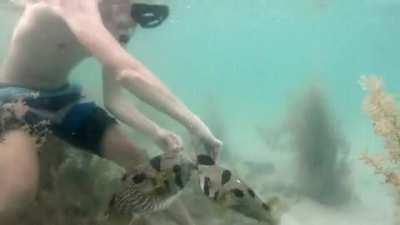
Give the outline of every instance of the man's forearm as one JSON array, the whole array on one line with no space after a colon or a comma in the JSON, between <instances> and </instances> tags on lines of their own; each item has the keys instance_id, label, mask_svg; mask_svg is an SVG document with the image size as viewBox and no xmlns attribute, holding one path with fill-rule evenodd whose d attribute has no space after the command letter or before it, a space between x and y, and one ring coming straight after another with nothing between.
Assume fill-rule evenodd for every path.
<instances>
[{"instance_id":1,"label":"man's forearm","mask_svg":"<svg viewBox=\"0 0 400 225\"><path fill-rule=\"evenodd\" d=\"M187 108L187 106L176 97L156 78L146 69L143 67L139 70L129 70L123 71L121 75L118 78L121 85L143 101L151 105L161 111L167 114L172 118L178 121L190 131L194 131L197 129L202 129L202 126L205 126L201 120Z\"/></svg>"},{"instance_id":2,"label":"man's forearm","mask_svg":"<svg viewBox=\"0 0 400 225\"><path fill-rule=\"evenodd\" d=\"M109 69L115 78L123 87L143 101L160 110L179 122L189 130L192 131L196 129L203 129L200 127L205 127L201 120L188 109L184 103L177 98L156 76L139 61L132 56L118 44L118 47L107 49L109 50L99 50L98 53L103 54L104 60L103 58L104 63L108 63L111 64Z\"/></svg>"},{"instance_id":3,"label":"man's forearm","mask_svg":"<svg viewBox=\"0 0 400 225\"><path fill-rule=\"evenodd\" d=\"M111 112L117 118L125 124L143 133L153 139L156 139L158 136L160 131L160 127L142 113L130 104L121 100L115 103L110 103L106 104L107 110Z\"/></svg>"},{"instance_id":4,"label":"man's forearm","mask_svg":"<svg viewBox=\"0 0 400 225\"><path fill-rule=\"evenodd\" d=\"M140 62L133 57L124 49L120 45L117 41L98 19L93 19L89 16L87 17L82 12L78 16L72 17L66 17L65 20L77 38L89 51L96 58L110 71L110 75L115 79L119 81L121 85L145 102L166 113L192 131L202 130L205 134L206 127L199 118L192 113L180 100L173 95L169 89ZM90 12L89 8L87 11Z\"/></svg>"},{"instance_id":5,"label":"man's forearm","mask_svg":"<svg viewBox=\"0 0 400 225\"><path fill-rule=\"evenodd\" d=\"M126 100L122 95L122 87L110 76L110 72L103 68L103 96L104 104L108 111L109 111L121 121L127 125L133 128L138 130L153 139L157 139L159 135L161 128L153 121L147 117L141 112L131 103L126 101Z\"/></svg>"}]
</instances>

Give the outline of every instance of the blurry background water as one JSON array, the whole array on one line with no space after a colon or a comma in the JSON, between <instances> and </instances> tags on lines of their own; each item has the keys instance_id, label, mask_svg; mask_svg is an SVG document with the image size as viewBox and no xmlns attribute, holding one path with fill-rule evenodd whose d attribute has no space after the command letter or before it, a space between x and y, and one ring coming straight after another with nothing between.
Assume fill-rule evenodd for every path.
<instances>
[{"instance_id":1,"label":"blurry background water","mask_svg":"<svg viewBox=\"0 0 400 225\"><path fill-rule=\"evenodd\" d=\"M165 0L171 9L171 15L168 21L158 29L150 30L138 29L127 49L140 59L149 67L192 109L202 117L208 119L213 116L210 111L217 111L224 127L231 151L236 155L254 162L266 160L278 163L286 157L285 153L268 149L260 135L259 128L274 126L286 117L288 106L295 100L297 95L311 84L318 84L324 91L333 114L334 122L344 134L351 150L349 158L355 182L354 186L360 199L372 208L379 203L376 215L383 218L391 215L390 192L381 185L382 181L374 176L370 168L366 167L359 160L360 154L368 148L372 151L379 151L381 146L378 138L374 136L370 123L361 109L364 94L358 82L360 76L364 74L377 74L383 76L388 89L393 93L400 93L400 46L398 42L400 38L400 0L241 0ZM99 67L93 60L88 60L74 71L73 79L82 82L88 89L88 93L99 102L101 101L101 79ZM6 53L6 47L18 14L7 2L2 2L0 12L0 60ZM174 125L169 121L144 106L161 123L172 127L182 133L182 129ZM349 220L346 224L355 224ZM290 173L290 167L285 171Z\"/></svg>"}]
</instances>

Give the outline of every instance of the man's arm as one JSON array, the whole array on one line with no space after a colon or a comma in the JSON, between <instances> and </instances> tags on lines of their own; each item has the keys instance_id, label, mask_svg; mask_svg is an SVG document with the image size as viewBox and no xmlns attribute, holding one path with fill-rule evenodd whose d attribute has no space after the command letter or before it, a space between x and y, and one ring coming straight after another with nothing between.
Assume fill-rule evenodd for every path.
<instances>
[{"instance_id":1,"label":"man's arm","mask_svg":"<svg viewBox=\"0 0 400 225\"><path fill-rule=\"evenodd\" d=\"M87 0L83 1L79 0L43 0L47 4L64 19L72 31L80 42L84 46L110 71L109 76L122 86L142 100L148 103L167 114L179 122L184 126L193 134L198 137L214 157L216 157L218 148L221 146L221 142L215 138L206 125L194 114L177 98L171 92L157 77L140 62L124 50L104 26L101 20L96 0Z\"/></svg>"},{"instance_id":2,"label":"man's arm","mask_svg":"<svg viewBox=\"0 0 400 225\"><path fill-rule=\"evenodd\" d=\"M177 152L181 150L183 145L180 137L171 132L160 127L154 122L147 117L136 108L133 104L129 103L125 99L122 94L122 89L119 83L115 81L109 73L112 73L103 67L103 94L104 104L107 110L109 111L121 121L132 128L136 129L145 134L149 137L163 150L169 152Z\"/></svg>"}]
</instances>

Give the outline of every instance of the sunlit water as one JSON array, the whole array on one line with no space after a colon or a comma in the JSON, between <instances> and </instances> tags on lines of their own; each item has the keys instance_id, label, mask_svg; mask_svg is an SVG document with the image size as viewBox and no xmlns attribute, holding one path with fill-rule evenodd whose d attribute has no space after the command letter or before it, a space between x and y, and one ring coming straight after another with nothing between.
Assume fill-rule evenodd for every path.
<instances>
[{"instance_id":1,"label":"sunlit water","mask_svg":"<svg viewBox=\"0 0 400 225\"><path fill-rule=\"evenodd\" d=\"M350 145L354 185L360 201L348 210L337 211L308 201L301 202L292 207L287 224L326 224L339 225L390 224L393 212L390 191L376 175L358 159L363 150L380 151L381 144L373 132L369 120L361 108L364 94L358 83L359 77L365 74L377 74L383 76L389 92L400 93L400 44L400 0L241 0L177 0L168 2L172 11L170 19L160 28L152 30L138 29L127 49L140 59L150 68L194 111L204 118L210 117L210 107L217 111L224 122L230 147L237 156L244 156L247 160L260 162L264 159L278 164L277 168L282 168L282 180L291 175L291 169L286 153L267 149L257 131L257 127L274 125L284 119L288 106L303 89L316 82L323 87L340 127ZM101 78L98 66L94 61L86 61L74 71L73 79L82 82L92 97L101 103ZM19 14L6 3L0 3L1 8L0 15L0 56L4 57L13 26ZM160 122L182 132L181 128L155 113L150 112Z\"/></svg>"}]
</instances>

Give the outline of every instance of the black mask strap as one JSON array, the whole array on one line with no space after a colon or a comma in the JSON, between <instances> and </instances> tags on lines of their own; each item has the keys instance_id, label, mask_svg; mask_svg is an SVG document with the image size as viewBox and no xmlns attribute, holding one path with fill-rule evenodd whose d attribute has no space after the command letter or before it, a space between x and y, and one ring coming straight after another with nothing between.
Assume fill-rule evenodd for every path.
<instances>
[{"instance_id":1,"label":"black mask strap","mask_svg":"<svg viewBox=\"0 0 400 225\"><path fill-rule=\"evenodd\" d=\"M169 15L169 7L165 5L153 5L140 3L136 3L132 5L131 10L131 15L132 17L141 27L146 28L154 28L162 24L162 23Z\"/></svg>"}]
</instances>

